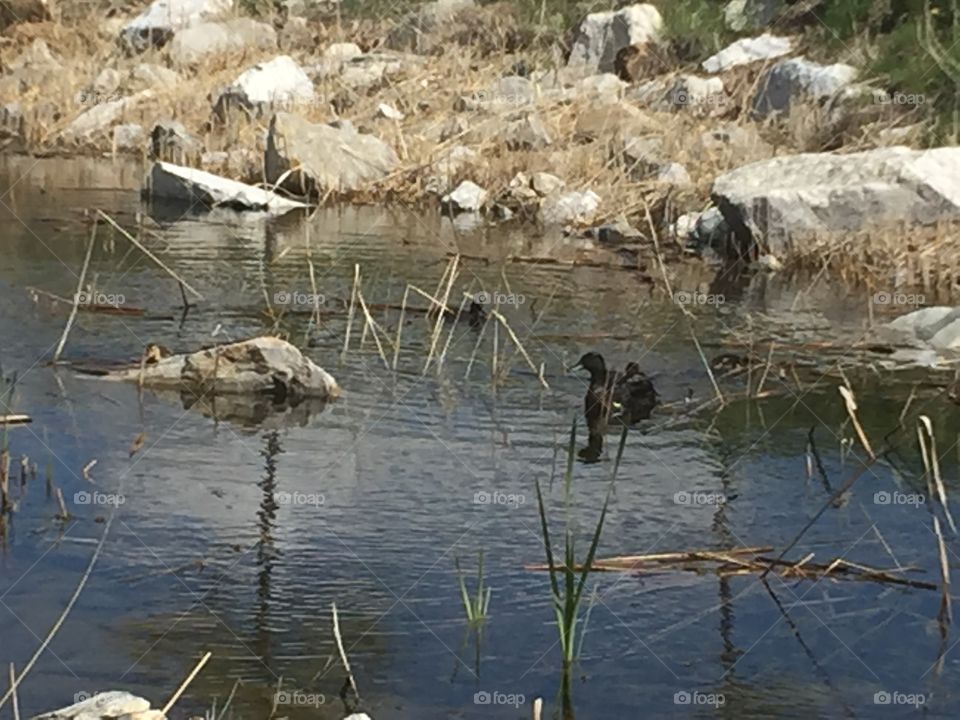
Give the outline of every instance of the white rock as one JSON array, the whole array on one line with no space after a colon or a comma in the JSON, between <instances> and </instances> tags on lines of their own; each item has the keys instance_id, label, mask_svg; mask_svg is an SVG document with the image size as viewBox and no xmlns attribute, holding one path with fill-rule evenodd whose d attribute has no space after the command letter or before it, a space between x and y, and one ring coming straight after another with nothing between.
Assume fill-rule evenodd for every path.
<instances>
[{"instance_id":1,"label":"white rock","mask_svg":"<svg viewBox=\"0 0 960 720\"><path fill-rule=\"evenodd\" d=\"M122 74L114 68L104 68L93 82L93 89L96 94L102 96L106 96L112 94L117 91L123 79Z\"/></svg>"},{"instance_id":2,"label":"white rock","mask_svg":"<svg viewBox=\"0 0 960 720\"><path fill-rule=\"evenodd\" d=\"M177 33L169 45L170 58L174 65L183 66L196 64L208 56L241 51L247 49L258 49L269 50L277 47L277 34L272 25L242 17L219 22L205 22L194 25Z\"/></svg>"},{"instance_id":3,"label":"white rock","mask_svg":"<svg viewBox=\"0 0 960 720\"><path fill-rule=\"evenodd\" d=\"M144 699L124 691L111 691L98 694L69 706L34 717L32 720L91 720L103 718L117 718L124 715L133 714L148 711L150 707L150 702Z\"/></svg>"},{"instance_id":4,"label":"white rock","mask_svg":"<svg viewBox=\"0 0 960 720\"><path fill-rule=\"evenodd\" d=\"M377 110L377 116L388 119L399 121L404 119L405 115L395 108L385 103L379 103Z\"/></svg>"},{"instance_id":5,"label":"white rock","mask_svg":"<svg viewBox=\"0 0 960 720\"><path fill-rule=\"evenodd\" d=\"M753 102L754 110L761 118L775 112L789 112L792 103L806 99L823 100L834 96L853 82L858 74L857 68L841 63L825 66L800 58L794 58L776 63L761 80Z\"/></svg>"},{"instance_id":6,"label":"white rock","mask_svg":"<svg viewBox=\"0 0 960 720\"><path fill-rule=\"evenodd\" d=\"M209 208L220 206L241 210L259 210L274 214L281 214L294 209L306 207L303 203L293 201L266 190L212 174L204 171L163 162L155 162L147 179L144 194L151 198L178 201Z\"/></svg>"},{"instance_id":7,"label":"white rock","mask_svg":"<svg viewBox=\"0 0 960 720\"><path fill-rule=\"evenodd\" d=\"M143 127L137 124L125 124L114 127L113 132L113 146L119 151L133 151L145 149L146 141L146 136Z\"/></svg>"},{"instance_id":8,"label":"white rock","mask_svg":"<svg viewBox=\"0 0 960 720\"><path fill-rule=\"evenodd\" d=\"M543 172L534 173L530 181L530 186L539 196L547 196L564 189L566 184L562 179L554 175Z\"/></svg>"},{"instance_id":9,"label":"white rock","mask_svg":"<svg viewBox=\"0 0 960 720\"><path fill-rule=\"evenodd\" d=\"M302 195L323 195L330 191L345 193L361 190L370 183L383 178L395 169L400 162L393 148L373 135L359 133L350 125L345 124L341 127L325 124L314 124L292 113L278 112L272 118L268 132L265 159L266 181L274 183L283 179L282 186L292 193Z\"/></svg>"},{"instance_id":10,"label":"white rock","mask_svg":"<svg viewBox=\"0 0 960 720\"><path fill-rule=\"evenodd\" d=\"M671 229L673 237L681 242L685 242L690 239L701 213L696 212L686 213L677 218Z\"/></svg>"},{"instance_id":11,"label":"white rock","mask_svg":"<svg viewBox=\"0 0 960 720\"><path fill-rule=\"evenodd\" d=\"M215 105L215 112L220 117L225 117L231 107L240 107L259 116L271 108L279 108L289 110L311 104L316 100L313 84L308 76L292 57L283 55L254 66L240 75L233 84L222 92Z\"/></svg>"},{"instance_id":12,"label":"white rock","mask_svg":"<svg viewBox=\"0 0 960 720\"><path fill-rule=\"evenodd\" d=\"M700 66L706 71L712 73L719 73L741 65L777 57L790 53L793 47L793 38L775 36L766 33L754 38L745 38L738 40L703 62Z\"/></svg>"},{"instance_id":13,"label":"white rock","mask_svg":"<svg viewBox=\"0 0 960 720\"><path fill-rule=\"evenodd\" d=\"M659 167L655 177L656 181L678 187L687 187L692 185L692 181L687 170L681 163L671 162Z\"/></svg>"},{"instance_id":14,"label":"white rock","mask_svg":"<svg viewBox=\"0 0 960 720\"><path fill-rule=\"evenodd\" d=\"M616 11L599 12L588 14L578 26L568 62L570 66L583 65L604 72L613 72L617 53L626 47L640 45L657 39L663 24L662 18L655 6L648 4L635 4Z\"/></svg>"},{"instance_id":15,"label":"white rock","mask_svg":"<svg viewBox=\"0 0 960 720\"><path fill-rule=\"evenodd\" d=\"M926 150L915 150L904 147L890 147L842 155L824 153L783 156L750 164L719 176L714 182L712 193L741 245L758 244L770 253L782 257L790 251L795 237L838 234L886 224L901 223L923 225L960 217L960 148L948 147Z\"/></svg>"},{"instance_id":16,"label":"white rock","mask_svg":"<svg viewBox=\"0 0 960 720\"><path fill-rule=\"evenodd\" d=\"M488 192L484 189L471 181L467 180L462 182L454 191L444 196L441 201L443 205L451 208L457 212L476 212L481 210L484 206L488 198Z\"/></svg>"},{"instance_id":17,"label":"white rock","mask_svg":"<svg viewBox=\"0 0 960 720\"><path fill-rule=\"evenodd\" d=\"M680 75L667 91L664 100L668 108L673 110L688 109L708 114L719 109L723 109L726 99L725 89L723 81L719 77L703 78L692 75Z\"/></svg>"},{"instance_id":18,"label":"white rock","mask_svg":"<svg viewBox=\"0 0 960 720\"><path fill-rule=\"evenodd\" d=\"M145 387L161 389L185 389L196 392L213 392L226 395L249 395L269 393L293 402L307 398L337 398L340 394L340 388L332 376L301 353L299 349L282 339L264 336L183 355L174 355L143 366L143 383ZM139 382L142 368L138 367L109 373L105 379Z\"/></svg>"},{"instance_id":19,"label":"white rock","mask_svg":"<svg viewBox=\"0 0 960 720\"><path fill-rule=\"evenodd\" d=\"M332 44L325 49L322 56L326 59L344 62L351 60L364 54L361 48L353 42L346 42L344 43L336 43Z\"/></svg>"},{"instance_id":20,"label":"white rock","mask_svg":"<svg viewBox=\"0 0 960 720\"><path fill-rule=\"evenodd\" d=\"M142 13L125 25L121 33L121 39L128 47L140 53L152 46L161 46L168 42L177 32L205 20L228 13L232 8L232 0L154 0Z\"/></svg>"},{"instance_id":21,"label":"white rock","mask_svg":"<svg viewBox=\"0 0 960 720\"><path fill-rule=\"evenodd\" d=\"M540 219L546 225L564 225L574 223L586 223L590 221L599 207L601 199L595 192L589 190L584 192L574 191L559 195L555 195L545 198L540 208Z\"/></svg>"}]
</instances>

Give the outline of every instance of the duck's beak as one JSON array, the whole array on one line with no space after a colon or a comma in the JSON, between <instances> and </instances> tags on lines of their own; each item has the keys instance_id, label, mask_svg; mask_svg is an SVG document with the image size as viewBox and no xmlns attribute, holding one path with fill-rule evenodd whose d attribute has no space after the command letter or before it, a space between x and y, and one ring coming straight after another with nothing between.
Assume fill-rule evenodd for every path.
<instances>
[{"instance_id":1,"label":"duck's beak","mask_svg":"<svg viewBox=\"0 0 960 720\"><path fill-rule=\"evenodd\" d=\"M583 368L582 364L579 361L573 365L567 367L567 371L568 373Z\"/></svg>"}]
</instances>

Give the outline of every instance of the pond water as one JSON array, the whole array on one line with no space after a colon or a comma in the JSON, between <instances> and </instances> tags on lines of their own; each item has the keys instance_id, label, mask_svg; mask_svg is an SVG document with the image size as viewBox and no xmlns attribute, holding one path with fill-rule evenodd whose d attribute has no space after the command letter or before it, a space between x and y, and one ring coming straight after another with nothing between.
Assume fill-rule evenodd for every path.
<instances>
[{"instance_id":1,"label":"pond water","mask_svg":"<svg viewBox=\"0 0 960 720\"><path fill-rule=\"evenodd\" d=\"M0 551L0 660L22 668L61 614L108 530L90 577L66 621L19 690L20 705L30 714L72 703L78 694L125 688L162 705L205 651L214 655L170 715L183 718L222 703L239 679L230 717L343 718L343 673L336 656L329 608L336 602L344 641L366 712L375 718L529 718L534 697L544 697L547 718L556 714L562 666L546 574L525 567L545 562L535 488L544 487L557 542L562 539L564 466L570 422L581 410L586 379L563 370L587 350L601 350L616 367L636 358L680 414L664 409L628 436L599 549L600 557L701 549L787 546L849 475L863 466L864 451L842 452L842 441L855 436L837 391L841 367L857 394L866 433L879 448L919 381L894 452L866 471L842 503L828 509L787 557L829 563L834 557L879 568L916 567L912 577L940 585L937 542L916 448L915 417L923 411L934 421L947 492L957 487L957 413L917 372L897 375L811 349L796 378L771 375L765 400L744 402L742 379L721 380L727 407L681 415L715 394L683 314L669 296L632 271L501 262L509 254L534 255L573 242L521 230L463 233L440 217L380 208L323 210L311 218L261 219L202 215L140 205L140 167L75 161L8 159L0 170L0 364L18 379L10 411L30 413L34 423L8 430L17 507ZM957 633L940 638L940 591L864 582L705 574L672 571L655 574L593 574L582 609L590 614L571 686L577 718L652 717L957 717L960 709ZM87 277L97 291L145 314L79 313L62 357L76 364L131 360L151 341L182 351L272 331L282 332L336 377L345 391L340 401L254 422L240 408L196 406L49 365L70 308L28 289L73 297L97 207L112 215L203 296L183 318L176 282L102 222ZM723 302L694 308L696 336L709 356L739 334L803 341L859 337L866 322L863 298L841 296L823 281L801 287L757 277L726 289ZM354 266L363 273L363 295L392 341L406 283L434 292L453 251L467 256L450 297L482 290L516 302L501 309L550 387L544 388L504 332L456 326L442 366L423 373L432 330L420 314L407 317L396 372L386 368L359 318L343 355ZM610 446L603 463L574 466L571 512L583 558L614 466ZM467 629L454 564L459 557L472 589L479 551L493 599L481 632ZM675 272L673 290L713 292L707 270L692 264ZM812 428L828 481L807 473L808 434ZM44 492L47 473L66 498L70 520L57 521L57 502ZM324 295L320 327L312 327L306 295ZM37 477L20 482L20 456L38 465ZM945 526L950 567L956 567L956 538ZM491 382L495 342L500 383ZM142 432L143 448L130 456L131 442ZM106 499L123 497L115 515Z\"/></svg>"}]
</instances>

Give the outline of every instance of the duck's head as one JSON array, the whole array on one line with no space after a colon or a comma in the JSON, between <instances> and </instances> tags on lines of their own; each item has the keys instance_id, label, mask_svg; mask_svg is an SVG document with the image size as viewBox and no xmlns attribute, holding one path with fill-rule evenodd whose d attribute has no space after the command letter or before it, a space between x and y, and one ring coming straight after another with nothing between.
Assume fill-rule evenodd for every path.
<instances>
[{"instance_id":1,"label":"duck's head","mask_svg":"<svg viewBox=\"0 0 960 720\"><path fill-rule=\"evenodd\" d=\"M600 353L592 352L588 352L583 355L576 364L569 369L585 369L591 374L591 378L604 375L606 371L605 361Z\"/></svg>"}]
</instances>

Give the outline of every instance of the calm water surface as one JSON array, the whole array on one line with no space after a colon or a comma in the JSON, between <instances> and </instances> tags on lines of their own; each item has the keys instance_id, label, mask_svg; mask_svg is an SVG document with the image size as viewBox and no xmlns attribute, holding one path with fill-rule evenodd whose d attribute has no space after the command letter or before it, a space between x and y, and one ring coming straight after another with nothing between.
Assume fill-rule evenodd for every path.
<instances>
[{"instance_id":1,"label":"calm water surface","mask_svg":"<svg viewBox=\"0 0 960 720\"><path fill-rule=\"evenodd\" d=\"M528 718L533 697L544 696L549 714L556 708L561 663L545 575L524 568L544 561L534 489L540 481L561 524L563 448L571 419L580 410L585 383L562 369L589 348L603 351L617 366L634 357L655 379L664 401L707 400L714 394L677 305L631 272L500 263L509 254L534 255L564 241L522 232L463 233L437 217L377 208L322 211L310 221L201 216L139 203L140 168L74 162L9 160L0 170L0 357L4 374L18 376L12 410L32 414L33 424L9 430L19 505L0 554L0 660L23 666L61 613L91 560L112 508L75 501L91 493L123 495L98 561L74 609L19 691L27 715L71 703L76 694L124 688L162 704L206 650L214 656L171 715L201 713L241 680L231 714L238 718L267 718L278 686L285 689L275 717L341 718L343 674L335 660L329 606L340 607L342 631L366 710L375 718ZM672 573L594 575L586 635L572 688L577 718L692 717L957 717L960 711L957 635L951 632L940 670L939 592L865 583L791 580ZM811 426L832 487L860 465L856 452L841 462L840 440L853 435L837 396L834 358L807 353L800 386L771 377L772 398L686 419L663 412L629 437L600 548L601 556L748 546L784 546L822 506L829 494L804 468ZM341 401L256 420L243 406L185 407L179 396L158 396L48 366L69 310L29 288L72 298L90 234L89 208L104 208L188 281L204 298L182 319L176 283L103 224L87 278L144 316L79 315L63 356L74 363L130 360L152 341L180 351L271 331L280 297L312 292L305 238L309 236L316 288L325 298L322 324L313 329L305 307L287 307L278 327L344 386ZM957 412L921 388L895 454L864 474L842 506L828 510L789 557L839 558L880 567L915 566L917 578L940 582L929 508L875 501L876 492L920 493L912 418L921 409L935 421L947 487L956 488ZM431 332L419 316L405 325L398 372L386 370L369 335L361 348L356 324L351 348L341 361L354 265L359 263L374 317L393 335L406 282L436 290L451 250L470 256L451 296L482 289L524 299L503 309L551 387L543 389L503 332L496 338L506 379L492 388L493 333L457 328L442 370L422 374ZM796 290L756 278L746 287L727 289L725 304L695 309L697 334L711 354L738 333L806 340L860 335L863 303L820 287L798 301ZM894 426L916 376L897 379L846 363L868 433L878 442ZM492 594L489 620L480 634L467 631L456 580L454 557L472 572L481 549ZM613 463L576 467L573 491L584 554ZM705 272L690 266L673 277L674 289L707 290ZM47 466L73 517L62 523L43 486ZM684 504L677 493L723 494L726 503ZM38 477L19 487L19 457L38 463ZM129 458L131 441L145 432L143 450ZM731 396L744 386L728 380L722 389ZM923 707L905 704L906 695L922 696ZM958 545L948 532L950 564ZM509 495L515 503L482 502Z\"/></svg>"}]
</instances>

